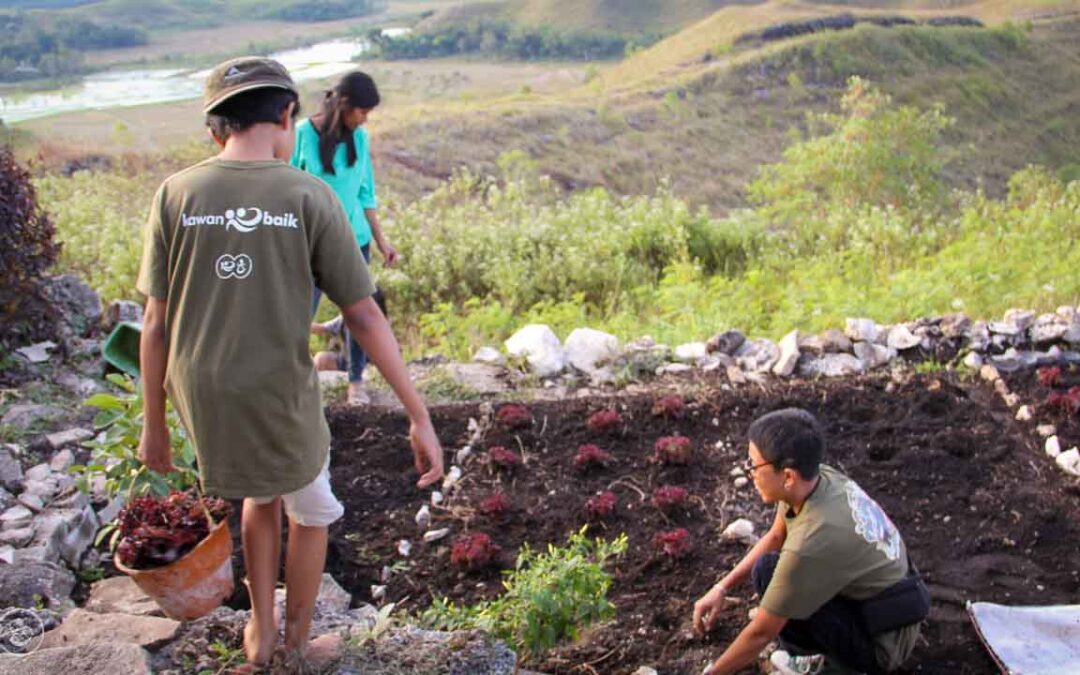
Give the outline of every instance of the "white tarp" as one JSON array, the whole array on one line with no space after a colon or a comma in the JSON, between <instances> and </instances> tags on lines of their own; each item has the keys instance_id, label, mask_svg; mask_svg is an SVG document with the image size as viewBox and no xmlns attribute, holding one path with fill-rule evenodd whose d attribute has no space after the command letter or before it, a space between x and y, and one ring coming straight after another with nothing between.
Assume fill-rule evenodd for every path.
<instances>
[{"instance_id":1,"label":"white tarp","mask_svg":"<svg viewBox=\"0 0 1080 675\"><path fill-rule=\"evenodd\" d=\"M982 640L1004 672L1010 675L1060 675L1064 673L1080 673L1080 605L1054 606L1012 607L984 602L968 603L968 611Z\"/></svg>"}]
</instances>

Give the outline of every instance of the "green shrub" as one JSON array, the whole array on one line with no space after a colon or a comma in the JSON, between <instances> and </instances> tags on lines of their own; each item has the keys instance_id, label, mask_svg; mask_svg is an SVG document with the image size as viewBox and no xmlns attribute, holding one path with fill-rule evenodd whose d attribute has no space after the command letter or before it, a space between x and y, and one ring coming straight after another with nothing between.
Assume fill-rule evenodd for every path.
<instances>
[{"instance_id":1,"label":"green shrub","mask_svg":"<svg viewBox=\"0 0 1080 675\"><path fill-rule=\"evenodd\" d=\"M581 628L614 615L614 607L606 597L613 581L604 568L606 561L624 554L628 544L625 533L610 543L598 538L591 541L586 536L586 527L570 537L566 547L549 546L545 555L534 552L526 545L520 550L514 570L506 573L503 594L496 599L467 606L458 606L444 598L436 598L431 607L423 612L420 620L427 626L441 630L479 628L513 644L521 651L534 654L553 647L563 638L576 639Z\"/></svg>"}]
</instances>

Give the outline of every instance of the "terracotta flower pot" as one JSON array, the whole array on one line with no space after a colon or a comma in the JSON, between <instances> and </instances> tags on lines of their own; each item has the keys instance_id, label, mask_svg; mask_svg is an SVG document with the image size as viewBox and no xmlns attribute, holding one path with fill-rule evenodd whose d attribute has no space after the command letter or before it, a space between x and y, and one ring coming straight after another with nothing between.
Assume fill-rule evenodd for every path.
<instances>
[{"instance_id":1,"label":"terracotta flower pot","mask_svg":"<svg viewBox=\"0 0 1080 675\"><path fill-rule=\"evenodd\" d=\"M114 556L114 563L117 569L130 576L140 588L156 602L168 617L177 620L192 620L205 615L222 604L224 600L232 594L234 587L231 553L233 549L232 539L227 520L221 520L196 547L179 559L165 566L144 570L130 569L121 562L118 556Z\"/></svg>"}]
</instances>

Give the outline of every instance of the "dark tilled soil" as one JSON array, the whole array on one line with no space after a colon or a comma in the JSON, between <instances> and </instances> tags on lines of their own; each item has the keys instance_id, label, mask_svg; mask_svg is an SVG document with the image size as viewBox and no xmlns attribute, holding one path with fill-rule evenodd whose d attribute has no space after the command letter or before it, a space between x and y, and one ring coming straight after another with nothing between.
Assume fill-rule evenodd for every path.
<instances>
[{"instance_id":1,"label":"dark tilled soil","mask_svg":"<svg viewBox=\"0 0 1080 675\"><path fill-rule=\"evenodd\" d=\"M441 509L433 509L436 527L489 533L504 551L502 565L509 568L520 544L561 543L588 520L582 504L598 490L611 489L619 498L616 517L593 530L602 537L628 533L631 549L614 569L615 582L610 595L618 610L614 620L587 631L579 640L530 661L531 668L548 672L631 673L640 665L651 665L663 673L698 673L743 627L752 599L744 589L742 606L732 609L707 640L690 634L691 604L745 553L743 544L719 541L719 533L735 518L748 517L761 529L769 524L773 510L762 505L751 485L737 490L729 471L745 458L745 431L754 417L777 408L801 405L823 421L830 443L828 462L853 476L896 522L933 591L934 608L908 672L952 674L997 672L966 617L964 601L986 600L1014 604L1073 603L1080 589L1076 513L1080 490L1046 458L1032 432L1018 423L988 387L925 375L898 385L879 379L824 384L784 383L725 390L718 384L687 395L688 413L680 420L654 418L649 398L567 401L532 405L535 423L524 433L493 429L481 446L503 445L524 455L526 463L510 476L494 472L477 455L466 462L466 480ZM433 594L469 603L498 594L498 571L462 575L448 563L451 538L424 545L412 516L430 495L415 489L404 417L336 410L330 414L334 435L332 481L348 512L332 530L328 570L362 601L367 601L383 566L399 561L398 540L412 539L411 569L393 577L387 598L412 611L427 607ZM435 423L449 456L467 441L467 419L481 416L477 405L461 405L433 410ZM688 467L662 467L650 461L654 440L677 431L694 439L695 459ZM686 487L693 503L682 515L667 519L647 503L653 488L664 483ZM655 532L686 526L694 540L694 552L680 560L667 560L650 545ZM610 467L581 475L570 464L578 445L593 441L616 457ZM615 404L626 420L618 434L596 437L583 424L590 411ZM514 497L514 511L504 522L493 523L473 511L481 499L501 488Z\"/></svg>"},{"instance_id":2,"label":"dark tilled soil","mask_svg":"<svg viewBox=\"0 0 1080 675\"><path fill-rule=\"evenodd\" d=\"M1022 403L1030 407L1034 415L1028 425L1050 424L1054 425L1062 451L1080 445L1080 417L1061 408L1048 405L1048 398L1054 394L1065 395L1071 388L1080 387L1080 367L1063 365L1059 367L1060 377L1059 382L1049 387L1039 382L1038 370L1024 370L1005 376L1009 388L1020 397Z\"/></svg>"}]
</instances>

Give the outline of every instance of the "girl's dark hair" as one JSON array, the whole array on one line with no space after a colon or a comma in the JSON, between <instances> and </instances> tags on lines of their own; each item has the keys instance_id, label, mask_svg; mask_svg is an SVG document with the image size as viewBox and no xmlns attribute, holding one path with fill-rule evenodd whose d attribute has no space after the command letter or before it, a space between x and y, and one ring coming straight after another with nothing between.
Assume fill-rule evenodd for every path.
<instances>
[{"instance_id":1,"label":"girl's dark hair","mask_svg":"<svg viewBox=\"0 0 1080 675\"><path fill-rule=\"evenodd\" d=\"M342 77L332 90L326 92L322 105L322 127L319 138L319 155L323 171L334 176L333 158L338 144L345 142L347 165L352 168L358 158L352 131L344 125L343 117L351 108L372 109L379 104L380 98L376 85L370 75L360 71L354 71Z\"/></svg>"},{"instance_id":2,"label":"girl's dark hair","mask_svg":"<svg viewBox=\"0 0 1080 675\"><path fill-rule=\"evenodd\" d=\"M277 123L289 103L296 103L292 113L293 120L299 114L300 104L296 94L288 90L267 87L255 89L235 95L213 108L212 112L206 114L205 123L216 137L222 141L227 140L231 134L242 132L259 123Z\"/></svg>"},{"instance_id":3,"label":"girl's dark hair","mask_svg":"<svg viewBox=\"0 0 1080 675\"><path fill-rule=\"evenodd\" d=\"M749 440L754 443L763 458L777 469L790 468L795 469L806 481L817 477L825 448L825 441L817 420L807 411L796 408L788 408L771 412L755 420L751 425L749 431Z\"/></svg>"}]
</instances>

